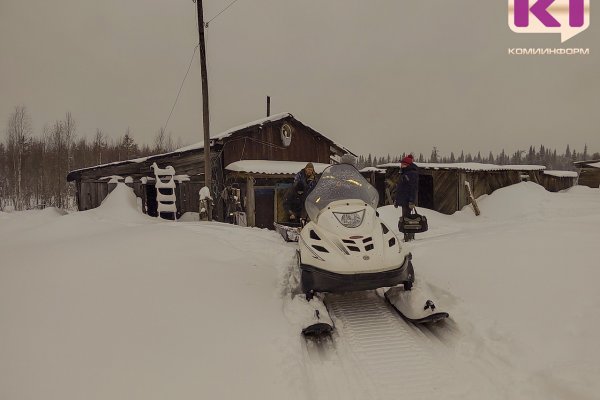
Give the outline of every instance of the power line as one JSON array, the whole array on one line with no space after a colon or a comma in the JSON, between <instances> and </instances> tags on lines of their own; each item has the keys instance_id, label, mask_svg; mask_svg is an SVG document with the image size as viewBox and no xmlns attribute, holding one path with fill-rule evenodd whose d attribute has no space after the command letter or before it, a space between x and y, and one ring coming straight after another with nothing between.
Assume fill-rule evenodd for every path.
<instances>
[{"instance_id":1,"label":"power line","mask_svg":"<svg viewBox=\"0 0 600 400\"><path fill-rule=\"evenodd\" d=\"M205 24L205 28L209 28L208 27L210 23L211 22L218 17L228 9L239 0L235 0L232 2L226 7L217 14L207 22Z\"/></svg>"},{"instance_id":2,"label":"power line","mask_svg":"<svg viewBox=\"0 0 600 400\"><path fill-rule=\"evenodd\" d=\"M173 112L176 105L182 89L185 81L189 73L192 64L194 59L195 54L199 46L199 44L194 47L194 49L193 54L190 61L188 68L184 77L182 81L177 95L171 110L167 119L164 126L164 130L166 131L166 129Z\"/></svg>"}]
</instances>

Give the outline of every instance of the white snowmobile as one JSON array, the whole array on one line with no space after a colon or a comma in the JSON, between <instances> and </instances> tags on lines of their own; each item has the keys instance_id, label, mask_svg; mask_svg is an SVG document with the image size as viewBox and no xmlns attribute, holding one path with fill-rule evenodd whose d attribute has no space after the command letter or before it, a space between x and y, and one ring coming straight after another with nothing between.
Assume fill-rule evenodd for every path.
<instances>
[{"instance_id":1,"label":"white snowmobile","mask_svg":"<svg viewBox=\"0 0 600 400\"><path fill-rule=\"evenodd\" d=\"M303 335L317 335L332 332L333 324L318 294L325 292L335 293L386 288L385 297L403 317L415 323L434 322L448 317L448 313L439 311L424 290L415 284L412 255L380 218L376 209L379 198L377 190L350 164L331 165L324 171L316 186L306 199L305 205L310 221L301 230L299 240L298 261L301 289L305 296L308 313L312 313L312 318L308 318L303 331Z\"/></svg>"}]
</instances>

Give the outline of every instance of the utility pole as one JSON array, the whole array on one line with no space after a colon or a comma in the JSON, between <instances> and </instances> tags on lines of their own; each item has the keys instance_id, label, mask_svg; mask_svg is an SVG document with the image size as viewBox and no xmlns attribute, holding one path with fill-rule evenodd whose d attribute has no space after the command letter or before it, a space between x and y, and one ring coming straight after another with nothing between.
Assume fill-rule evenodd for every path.
<instances>
[{"instance_id":1,"label":"utility pole","mask_svg":"<svg viewBox=\"0 0 600 400\"><path fill-rule=\"evenodd\" d=\"M205 186L212 190L211 181L212 170L211 166L210 149L209 112L208 83L206 60L205 33L204 34L205 25L203 15L203 7L202 0L196 0L198 17L199 39L199 43L201 66L202 95L203 109L204 151L204 164ZM212 213L209 213L208 218L212 221Z\"/></svg>"},{"instance_id":2,"label":"utility pole","mask_svg":"<svg viewBox=\"0 0 600 400\"><path fill-rule=\"evenodd\" d=\"M267 96L267 117L270 117L271 101L271 100L270 96Z\"/></svg>"}]
</instances>

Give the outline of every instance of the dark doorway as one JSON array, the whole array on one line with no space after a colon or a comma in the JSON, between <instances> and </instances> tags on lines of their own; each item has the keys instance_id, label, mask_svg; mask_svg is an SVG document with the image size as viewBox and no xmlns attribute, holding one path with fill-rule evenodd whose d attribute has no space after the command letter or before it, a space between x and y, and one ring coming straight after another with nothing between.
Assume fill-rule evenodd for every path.
<instances>
[{"instance_id":1,"label":"dark doorway","mask_svg":"<svg viewBox=\"0 0 600 400\"><path fill-rule=\"evenodd\" d=\"M146 191L146 206L147 210L146 211L147 215L154 217L158 217L157 208L156 189L154 185L145 185Z\"/></svg>"},{"instance_id":2,"label":"dark doorway","mask_svg":"<svg viewBox=\"0 0 600 400\"><path fill-rule=\"evenodd\" d=\"M293 185L292 183L277 183L275 190L276 199L275 204L276 218L273 222L284 223L289 223L289 211L285 207L285 200L288 193Z\"/></svg>"},{"instance_id":3,"label":"dark doorway","mask_svg":"<svg viewBox=\"0 0 600 400\"><path fill-rule=\"evenodd\" d=\"M433 187L434 189L433 180L433 176L427 175L420 175L419 178L418 206L430 209L434 209L434 202Z\"/></svg>"},{"instance_id":4,"label":"dark doorway","mask_svg":"<svg viewBox=\"0 0 600 400\"><path fill-rule=\"evenodd\" d=\"M275 190L272 188L255 188L255 226L261 228L274 229L273 223L274 221L274 212Z\"/></svg>"}]
</instances>

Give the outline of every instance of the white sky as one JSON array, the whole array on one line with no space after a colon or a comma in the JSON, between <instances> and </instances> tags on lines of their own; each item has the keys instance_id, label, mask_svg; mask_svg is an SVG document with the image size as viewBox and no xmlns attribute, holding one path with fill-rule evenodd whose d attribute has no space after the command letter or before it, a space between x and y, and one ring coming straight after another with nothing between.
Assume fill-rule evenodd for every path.
<instances>
[{"instance_id":1,"label":"white sky","mask_svg":"<svg viewBox=\"0 0 600 400\"><path fill-rule=\"evenodd\" d=\"M209 25L208 42L211 130L214 134L265 115L265 95L272 96L272 114L288 110L300 120L358 153L396 154L409 151L429 155L434 145L444 154L461 151L507 151L542 144L564 151L567 143L580 152L587 142L590 151L600 151L600 36L593 14L590 28L562 46L591 49L590 56L507 56L508 47L561 47L559 35L519 35L508 30L506 1L456 0L408 1L388 0L240 0ZM78 135L91 137L98 127L112 137L122 136L129 126L137 142L150 142L167 118L197 41L195 4L188 0L108 0L100 1L78 0L0 0L0 126L3 132L9 115L17 104L26 104L33 118L35 134L69 110L78 123ZM201 94L199 63L197 55L167 130L187 143L202 141ZM229 4L231 0L204 0L207 20Z\"/></svg>"}]
</instances>

